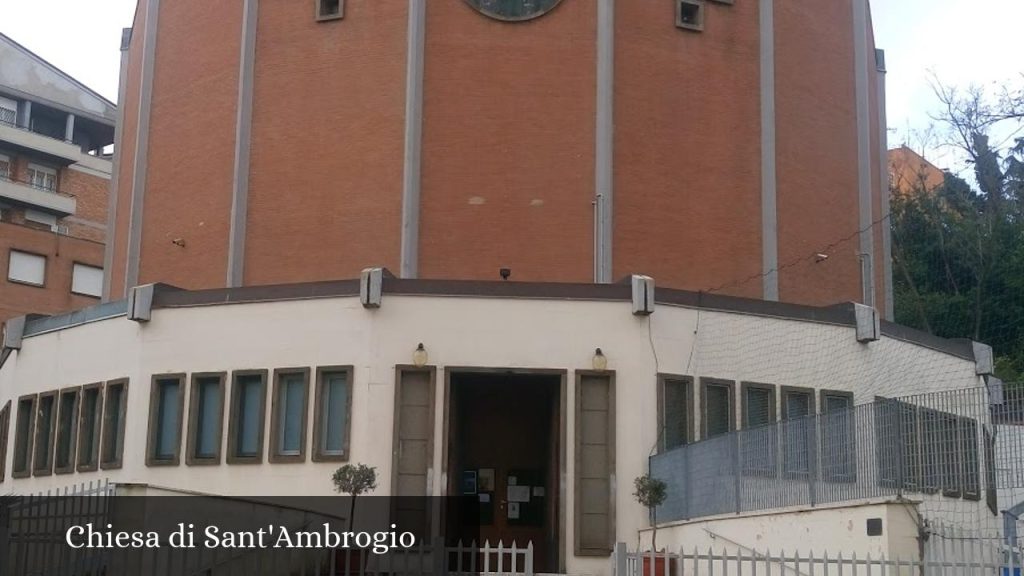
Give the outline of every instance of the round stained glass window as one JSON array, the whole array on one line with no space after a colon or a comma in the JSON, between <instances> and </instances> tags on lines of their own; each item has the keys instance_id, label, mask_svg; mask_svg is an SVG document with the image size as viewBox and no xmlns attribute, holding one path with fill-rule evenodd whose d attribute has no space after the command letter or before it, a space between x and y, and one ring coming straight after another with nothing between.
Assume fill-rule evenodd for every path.
<instances>
[{"instance_id":1,"label":"round stained glass window","mask_svg":"<svg viewBox=\"0 0 1024 576\"><path fill-rule=\"evenodd\" d=\"M519 21L532 19L540 16L551 10L561 2L561 0L464 0L471 6L482 13L493 18L509 21Z\"/></svg>"}]
</instances>

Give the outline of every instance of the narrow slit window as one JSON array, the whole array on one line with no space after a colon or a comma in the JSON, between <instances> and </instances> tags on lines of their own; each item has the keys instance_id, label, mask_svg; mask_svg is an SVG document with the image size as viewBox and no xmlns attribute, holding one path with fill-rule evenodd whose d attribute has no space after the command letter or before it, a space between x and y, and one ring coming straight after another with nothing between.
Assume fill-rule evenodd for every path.
<instances>
[{"instance_id":1,"label":"narrow slit window","mask_svg":"<svg viewBox=\"0 0 1024 576\"><path fill-rule=\"evenodd\" d=\"M343 0L315 0L316 4L316 18L320 21L333 20L342 18L344 10Z\"/></svg>"},{"instance_id":2,"label":"narrow slit window","mask_svg":"<svg viewBox=\"0 0 1024 576\"><path fill-rule=\"evenodd\" d=\"M347 367L325 367L318 370L316 401L314 416L314 444L313 457L314 461L336 461L347 460L349 444L352 370Z\"/></svg>"},{"instance_id":3,"label":"narrow slit window","mask_svg":"<svg viewBox=\"0 0 1024 576\"><path fill-rule=\"evenodd\" d=\"M852 482L856 480L856 453L855 418L852 393L826 391L822 390L821 395L821 421L820 425L822 464L823 477L828 480Z\"/></svg>"},{"instance_id":4,"label":"narrow slit window","mask_svg":"<svg viewBox=\"0 0 1024 576\"><path fill-rule=\"evenodd\" d=\"M128 384L127 380L107 382L103 405L103 419L101 445L101 458L100 465L102 469L113 469L120 468L122 464Z\"/></svg>"},{"instance_id":5,"label":"narrow slit window","mask_svg":"<svg viewBox=\"0 0 1024 576\"><path fill-rule=\"evenodd\" d=\"M275 370L275 379L272 424L273 435L271 457L271 462L300 462L305 459L306 433L307 395L309 371L306 367L298 369Z\"/></svg>"},{"instance_id":6,"label":"narrow slit window","mask_svg":"<svg viewBox=\"0 0 1024 576\"><path fill-rule=\"evenodd\" d=\"M98 468L100 431L102 410L102 384L93 384L83 387L81 395L78 428L77 471L81 472L94 471Z\"/></svg>"},{"instance_id":7,"label":"narrow slit window","mask_svg":"<svg viewBox=\"0 0 1024 576\"><path fill-rule=\"evenodd\" d=\"M12 478L24 478L30 475L35 413L36 395L21 397L18 402L13 464L12 469Z\"/></svg>"},{"instance_id":8,"label":"narrow slit window","mask_svg":"<svg viewBox=\"0 0 1024 576\"><path fill-rule=\"evenodd\" d=\"M188 449L186 463L190 465L215 464L220 463L220 450L222 434L224 394L224 374L193 374L192 379Z\"/></svg>"},{"instance_id":9,"label":"narrow slit window","mask_svg":"<svg viewBox=\"0 0 1024 576\"><path fill-rule=\"evenodd\" d=\"M257 463L262 460L263 446L263 435L267 371L240 371L233 374L231 417L229 425L229 448L228 463Z\"/></svg>"},{"instance_id":10,"label":"narrow slit window","mask_svg":"<svg viewBox=\"0 0 1024 576\"><path fill-rule=\"evenodd\" d=\"M770 476L776 472L777 435L776 427L768 425L776 421L776 412L775 385L745 382L741 386L741 405L742 421L741 444L743 468L745 474L751 475Z\"/></svg>"},{"instance_id":11,"label":"narrow slit window","mask_svg":"<svg viewBox=\"0 0 1024 576\"><path fill-rule=\"evenodd\" d=\"M151 388L148 447L146 464L150 466L179 464L184 380L184 375L155 376Z\"/></svg>"},{"instance_id":12,"label":"narrow slit window","mask_svg":"<svg viewBox=\"0 0 1024 576\"><path fill-rule=\"evenodd\" d=\"M64 474L73 472L75 467L75 456L77 432L77 426L79 415L79 389L76 388L60 392L54 469L57 474Z\"/></svg>"},{"instance_id":13,"label":"narrow slit window","mask_svg":"<svg viewBox=\"0 0 1024 576\"><path fill-rule=\"evenodd\" d=\"M680 28L695 31L703 31L704 27L705 11L705 5L703 0L677 0L676 22L676 26Z\"/></svg>"},{"instance_id":14,"label":"narrow slit window","mask_svg":"<svg viewBox=\"0 0 1024 576\"><path fill-rule=\"evenodd\" d=\"M55 391L39 395L36 419L34 450L32 464L32 472L34 476L46 476L52 474L53 466L53 453L57 405L57 394Z\"/></svg>"}]
</instances>

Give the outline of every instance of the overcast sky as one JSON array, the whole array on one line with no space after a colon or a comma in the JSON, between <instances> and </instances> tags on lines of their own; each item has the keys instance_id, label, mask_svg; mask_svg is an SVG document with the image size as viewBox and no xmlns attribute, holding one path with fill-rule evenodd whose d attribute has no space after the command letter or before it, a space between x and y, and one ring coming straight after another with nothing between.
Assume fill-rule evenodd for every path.
<instances>
[{"instance_id":1,"label":"overcast sky","mask_svg":"<svg viewBox=\"0 0 1024 576\"><path fill-rule=\"evenodd\" d=\"M1024 0L871 0L877 45L887 53L888 119L891 130L889 146L896 146L907 140L916 145L915 132L924 131L930 123L929 114L935 110L936 102L928 81L931 71L946 84L964 85L997 83L1009 79L1019 79L1024 67L1021 57L1020 25L1024 20ZM5 0L0 30L110 99L116 101L119 66L119 42L122 28L131 26L136 0ZM933 160L943 167L959 170L954 158L932 149ZM818 2L832 0L803 0L811 8ZM30 26L22 23L46 23Z\"/></svg>"}]
</instances>

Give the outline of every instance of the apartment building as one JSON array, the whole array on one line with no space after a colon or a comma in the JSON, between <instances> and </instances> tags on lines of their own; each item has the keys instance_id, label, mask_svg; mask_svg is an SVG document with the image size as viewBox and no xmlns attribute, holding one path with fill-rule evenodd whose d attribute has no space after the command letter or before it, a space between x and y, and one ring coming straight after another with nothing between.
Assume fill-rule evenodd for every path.
<instances>
[{"instance_id":1,"label":"apartment building","mask_svg":"<svg viewBox=\"0 0 1024 576\"><path fill-rule=\"evenodd\" d=\"M29 313L54 314L93 304L101 294L108 191L110 179L117 106L7 36L0 34L0 266L6 275L0 281L0 322L17 315Z\"/></svg>"}]
</instances>

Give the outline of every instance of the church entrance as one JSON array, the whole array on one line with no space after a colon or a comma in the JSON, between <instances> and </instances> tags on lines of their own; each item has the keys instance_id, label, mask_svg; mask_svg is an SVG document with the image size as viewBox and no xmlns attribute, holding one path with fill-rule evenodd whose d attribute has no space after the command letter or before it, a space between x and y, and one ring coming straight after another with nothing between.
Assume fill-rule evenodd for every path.
<instances>
[{"instance_id":1,"label":"church entrance","mask_svg":"<svg viewBox=\"0 0 1024 576\"><path fill-rule=\"evenodd\" d=\"M480 525L478 545L488 540L493 547L500 541L507 547L515 543L518 548L532 542L534 550L534 571L539 572L558 572L562 510L560 479L564 468L562 400L565 374L557 371L467 370L449 372L448 469L448 495L476 496L479 502Z\"/></svg>"}]
</instances>

